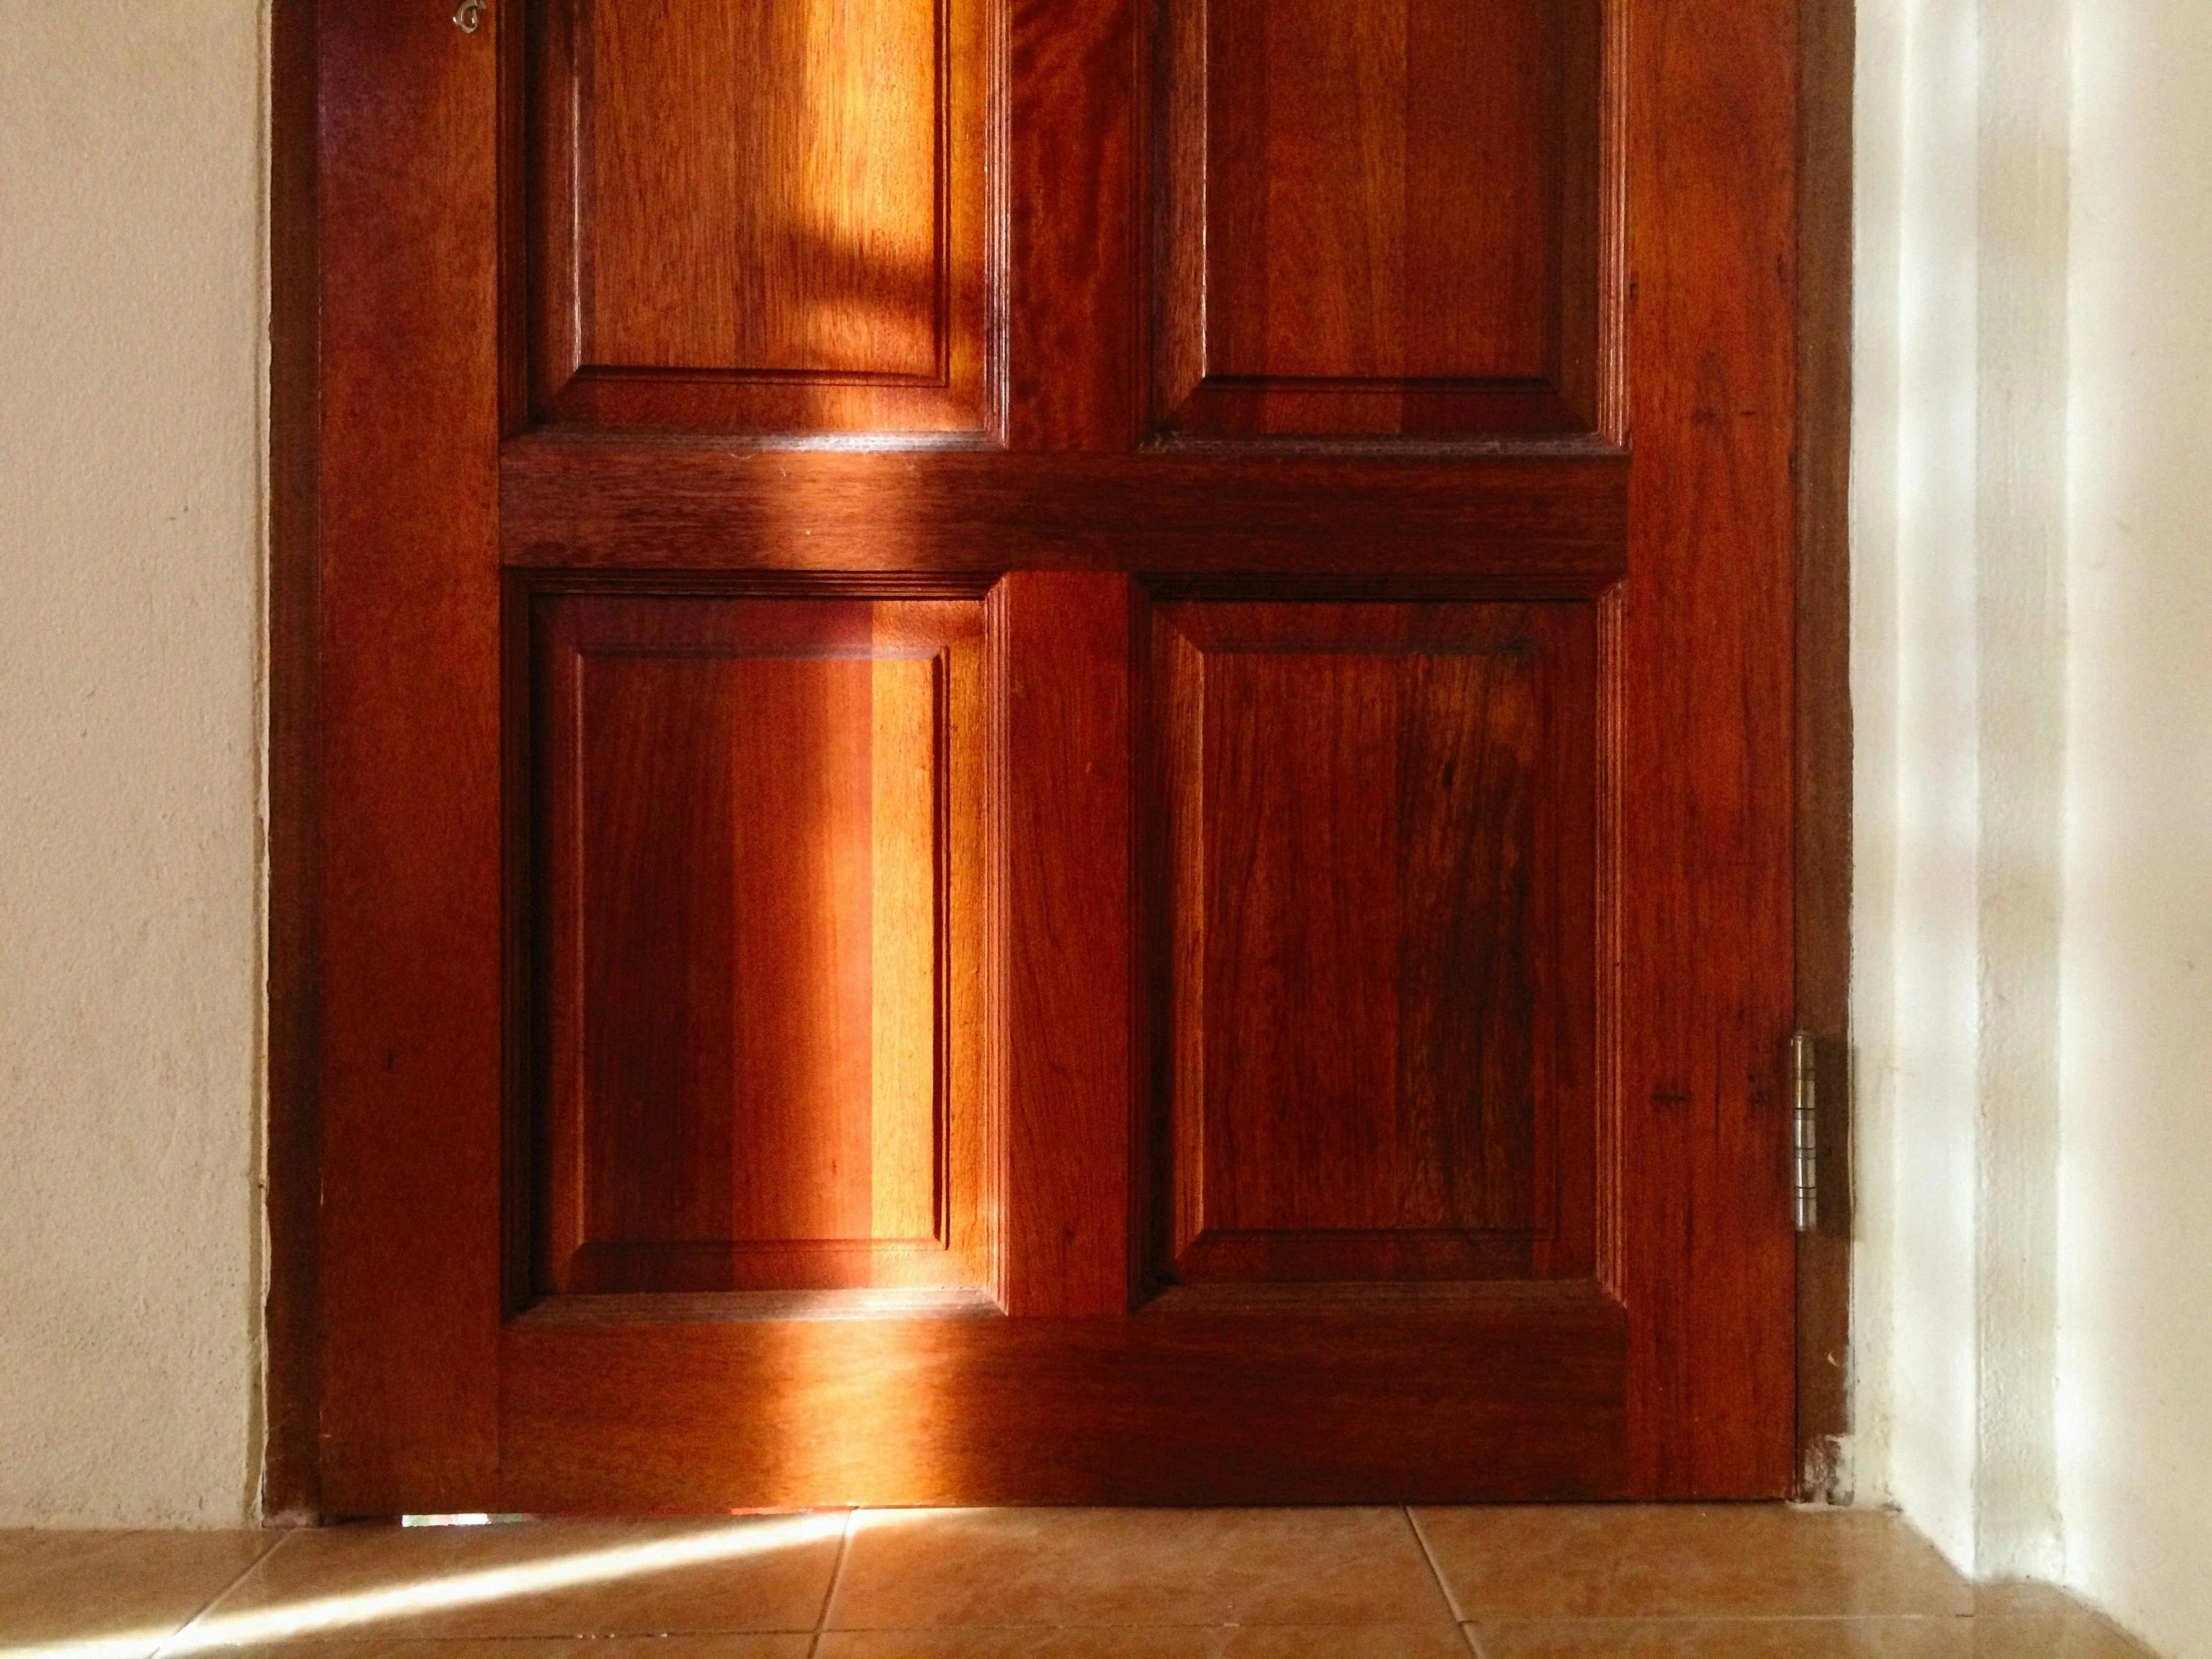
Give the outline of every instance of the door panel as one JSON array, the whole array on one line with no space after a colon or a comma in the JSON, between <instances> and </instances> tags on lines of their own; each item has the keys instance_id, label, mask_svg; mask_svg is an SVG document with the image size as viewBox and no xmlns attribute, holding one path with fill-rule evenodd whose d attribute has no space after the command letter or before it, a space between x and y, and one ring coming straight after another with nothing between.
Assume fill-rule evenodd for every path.
<instances>
[{"instance_id":1,"label":"door panel","mask_svg":"<svg viewBox=\"0 0 2212 1659\"><path fill-rule=\"evenodd\" d=\"M1162 26L1160 227L1163 290L1156 414L1168 431L1221 434L1400 434L1447 438L1501 431L1596 431L1602 199L1619 165L1604 127L1602 89L1617 73L1605 61L1599 0L1171 0Z\"/></svg>"},{"instance_id":2,"label":"door panel","mask_svg":"<svg viewBox=\"0 0 2212 1659\"><path fill-rule=\"evenodd\" d=\"M764 1291L984 1282L974 1039L979 860L975 807L982 774L981 605L968 602L622 598L550 594L533 609L533 838L542 872L535 948L542 965L540 1292Z\"/></svg>"},{"instance_id":3,"label":"door panel","mask_svg":"<svg viewBox=\"0 0 2212 1659\"><path fill-rule=\"evenodd\" d=\"M1587 1170L1594 1136L1589 1064L1594 1013L1594 617L1591 606L1179 603L1154 613L1164 910L1157 947L1166 955L1169 1278L1183 1282L1468 1280L1587 1276L1594 1270Z\"/></svg>"},{"instance_id":4,"label":"door panel","mask_svg":"<svg viewBox=\"0 0 2212 1659\"><path fill-rule=\"evenodd\" d=\"M321 9L321 1004L323 1493L333 1513L931 1501L1257 1501L1780 1495L1793 1479L1787 1057L1792 975L1790 732L1796 22L1793 0L528 0L464 36L438 7L325 5Z\"/></svg>"},{"instance_id":5,"label":"door panel","mask_svg":"<svg viewBox=\"0 0 2212 1659\"><path fill-rule=\"evenodd\" d=\"M887 428L980 431L993 422L985 394L990 276L984 259L990 0L537 0L529 25L531 200L526 250L533 299L533 397L542 415L567 422L793 431Z\"/></svg>"}]
</instances>

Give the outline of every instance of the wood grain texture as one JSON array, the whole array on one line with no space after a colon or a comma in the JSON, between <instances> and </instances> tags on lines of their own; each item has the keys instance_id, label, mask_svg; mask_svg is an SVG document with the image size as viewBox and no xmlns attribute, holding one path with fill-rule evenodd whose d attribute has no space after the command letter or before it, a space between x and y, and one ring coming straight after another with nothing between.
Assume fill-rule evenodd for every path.
<instances>
[{"instance_id":1,"label":"wood grain texture","mask_svg":"<svg viewBox=\"0 0 2212 1659\"><path fill-rule=\"evenodd\" d=\"M461 38L442 10L324 4L318 18L321 112L320 713L322 718L319 1054L321 1125L322 1503L337 1514L466 1508L497 1473L500 1283L501 907L496 290L498 143L494 40Z\"/></svg>"},{"instance_id":2,"label":"wood grain texture","mask_svg":"<svg viewBox=\"0 0 2212 1659\"><path fill-rule=\"evenodd\" d=\"M1631 481L1631 571L1619 598L1617 649L1618 1070L1623 1196L1618 1282L1631 1313L1631 1430L1637 1490L1663 1496L1784 1496L1794 1488L1794 1244L1790 1225L1787 1051L1793 1016L1792 436L1795 409L1797 29L1795 0L1657 0L1639 8L1630 37L1631 202L1665 209L1632 214L1631 418L1637 459Z\"/></svg>"},{"instance_id":3,"label":"wood grain texture","mask_svg":"<svg viewBox=\"0 0 2212 1659\"><path fill-rule=\"evenodd\" d=\"M271 89L270 210L270 656L268 1031L266 1405L261 1501L264 1515L279 1524L312 1518L319 1508L319 1114L316 1083L319 1018L319 542L318 538L320 361L316 19L314 0L275 0L270 12Z\"/></svg>"},{"instance_id":4,"label":"wood grain texture","mask_svg":"<svg viewBox=\"0 0 2212 1659\"><path fill-rule=\"evenodd\" d=\"M1007 0L1009 45L1005 237L1009 296L1007 445L1021 451L1120 451L1139 436L1142 408L1138 282L1142 86L1138 0Z\"/></svg>"},{"instance_id":5,"label":"wood grain texture","mask_svg":"<svg viewBox=\"0 0 2212 1659\"><path fill-rule=\"evenodd\" d=\"M1602 56L1599 0L1178 0L1163 12L1160 57L1159 338L1155 349L1155 418L1173 432L1468 435L1596 429L1594 336L1598 323Z\"/></svg>"},{"instance_id":6,"label":"wood grain texture","mask_svg":"<svg viewBox=\"0 0 2212 1659\"><path fill-rule=\"evenodd\" d=\"M1795 1479L1785 1041L1794 1010L1793 435L1800 406L1796 0L1645 0L1543 11L1594 84L1559 78L1560 129L1597 147L1553 240L1592 251L1593 321L1577 334L1564 296L1547 345L1593 387L1585 426L1479 449L1465 426L1297 441L1254 424L1146 445L1149 285L1137 229L1153 174L1156 57L1134 0L1011 0L1003 32L1005 420L938 444L825 447L770 443L788 370L641 368L633 403L531 411L499 342L501 259L549 240L543 193L518 195L515 96L535 86L514 13L471 39L440 15L321 13L321 866L322 1493L333 1512L1044 1498L1181 1500L1783 1495ZM560 1296L534 1259L532 1110L553 1049L531 1023L539 960L530 631L536 614L871 617L968 605L990 590L967 692L978 732L939 744L934 968L949 1140L974 1123L973 1199L938 1206L977 1241L956 1284L882 1284L874 1210L911 1201L915 1118L878 1143L874 1080L915 1068L911 1021L878 1014L876 934L914 945L918 861L875 840L920 798L876 763L915 750L913 687L869 703L863 773L857 675L808 644L761 668L699 674L667 622L579 703L589 726L655 741L573 746L572 816L619 875L574 905L584 944L614 947L598 1086L677 1102L572 1138L622 1176L574 1204L574 1256L618 1296ZM1173 879L1161 722L1198 733L1176 776L1250 801L1245 827L1197 836L1194 863L1303 884L1305 909L1186 906L1225 947L1196 977L1263 1080L1219 1097L1274 1165L1194 1190L1261 1225L1224 1231L1228 1280L1161 1285L1172 1200ZM1282 169L1334 251L1297 276L1296 316L1388 269L1365 167L1391 152L1338 90ZM739 1145L681 1102L736 1088L766 1054L761 1146L833 1172L785 1192L738 1182ZM1362 372L1413 338L1373 305L1298 346ZM1413 56L1421 0L1355 25L1348 87L1375 89L1401 27ZM1244 607L1269 650L1213 654L1198 616ZM1459 39L1405 71L1521 81ZM1330 953L1361 971L1343 1022L1311 987ZM1158 671L1152 610L1169 609L1200 664ZM497 430L509 419L713 427L686 433ZM1297 1104L1326 1096L1397 1140L1391 1153ZM751 959L770 1023L752 1049L733 984ZM788 944L700 919L765 901ZM1555 1109L1464 1108L1526 1074ZM1527 1009L1527 1022L1436 1015L1458 999ZM1189 691L1232 657L1214 727ZM1395 893L1386 946L1347 919ZM1299 0L1286 24L1311 33L1350 13ZM1234 766L1240 743L1288 757L1264 780ZM1309 981L1303 998L1266 991L1270 957ZM1525 668L1468 640L1536 642ZM754 856L802 815L823 830ZM877 339L857 303L834 340ZM1512 935L1598 942L1517 953ZM1467 780L1508 757L1511 790Z\"/></svg>"},{"instance_id":7,"label":"wood grain texture","mask_svg":"<svg viewBox=\"0 0 2212 1659\"><path fill-rule=\"evenodd\" d=\"M974 1079L947 1067L942 1025L973 1018L970 962L949 963L940 921L956 899L971 904L981 837L966 803L981 765L980 608L975 602L583 597L539 600L535 685L544 1053L544 1290L560 1293L744 1290L951 1281L987 1270L978 1219Z\"/></svg>"},{"instance_id":8,"label":"wood grain texture","mask_svg":"<svg viewBox=\"0 0 2212 1659\"><path fill-rule=\"evenodd\" d=\"M733 0L673 8L646 0L538 0L529 13L527 109L534 184L528 240L535 399L543 417L588 425L699 426L773 431L989 430L995 421L988 385L991 273L986 247L990 162L991 14L986 0L813 0L769 6Z\"/></svg>"},{"instance_id":9,"label":"wood grain texture","mask_svg":"<svg viewBox=\"0 0 2212 1659\"><path fill-rule=\"evenodd\" d=\"M1179 1279L1480 1278L1590 1272L1593 972L1594 627L1587 607L1176 604L1156 612L1153 629L1164 934L1172 1274Z\"/></svg>"},{"instance_id":10,"label":"wood grain texture","mask_svg":"<svg viewBox=\"0 0 2212 1659\"><path fill-rule=\"evenodd\" d=\"M1000 1294L1008 1313L1029 1318L1121 1315L1131 1298L1129 1151L1133 1107L1130 739L1131 583L1119 574L1014 572L990 596L996 835L991 933L999 952L992 983L997 1002L998 1114L1005 1171Z\"/></svg>"},{"instance_id":11,"label":"wood grain texture","mask_svg":"<svg viewBox=\"0 0 2212 1659\"><path fill-rule=\"evenodd\" d=\"M747 451L703 444L612 445L532 439L509 444L503 461L501 515L506 561L522 567L605 566L647 569L997 572L1012 568L1372 576L1390 573L1487 580L1526 596L1593 596L1626 570L1628 459L1618 454L1478 460L1063 454L1044 456L932 451L861 454L816 451Z\"/></svg>"},{"instance_id":12,"label":"wood grain texture","mask_svg":"<svg viewBox=\"0 0 2212 1659\"><path fill-rule=\"evenodd\" d=\"M1207 1503L1607 1497L1624 1489L1623 1319L1618 1308L1582 1286L1544 1300L1422 1312L1399 1307L1077 1320L968 1318L691 1325L512 1326L506 1333L506 1433L499 1503L532 1512L721 1509L740 1504L1010 1502Z\"/></svg>"},{"instance_id":13,"label":"wood grain texture","mask_svg":"<svg viewBox=\"0 0 2212 1659\"><path fill-rule=\"evenodd\" d=\"M1851 1427L1848 1376L1850 1334L1852 1085L1849 1041L1852 862L1852 751L1849 534L1853 212L1852 180L1855 7L1851 0L1802 0L1799 218L1799 377L1797 407L1797 734L1796 872L1798 1025L1815 1033L1820 1088L1821 1204L1818 1230L1798 1240L1798 1422L1801 1497L1848 1502L1852 1493L1834 1441Z\"/></svg>"}]
</instances>

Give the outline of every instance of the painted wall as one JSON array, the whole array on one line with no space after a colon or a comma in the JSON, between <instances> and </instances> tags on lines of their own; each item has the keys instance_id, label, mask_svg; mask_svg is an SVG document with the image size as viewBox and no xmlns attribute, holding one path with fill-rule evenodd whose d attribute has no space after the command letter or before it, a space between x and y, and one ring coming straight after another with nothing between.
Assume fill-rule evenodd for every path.
<instances>
[{"instance_id":1,"label":"painted wall","mask_svg":"<svg viewBox=\"0 0 2212 1659\"><path fill-rule=\"evenodd\" d=\"M2074 44L2068 728L2062 1156L2058 1185L2058 1458L2068 1580L2180 1659L2212 1655L2212 1222L2205 1170L2212 1151L2212 467L2203 432L2212 404L2212 7L2203 0L2078 0Z\"/></svg>"},{"instance_id":2,"label":"painted wall","mask_svg":"<svg viewBox=\"0 0 2212 1659\"><path fill-rule=\"evenodd\" d=\"M263 274L262 22L256 0L0 0L0 1523L233 1524L249 1514L258 1356L259 716Z\"/></svg>"},{"instance_id":3,"label":"painted wall","mask_svg":"<svg viewBox=\"0 0 2212 1659\"><path fill-rule=\"evenodd\" d=\"M2067 0L1862 0L1855 524L1855 667L1859 813L1855 1010L1863 1109L1858 1306L1862 1485L1899 1501L1958 1563L1984 1574L2047 1575L2057 1569L2057 1482L2050 1427L2054 1394L2063 573L2066 404Z\"/></svg>"},{"instance_id":4,"label":"painted wall","mask_svg":"<svg viewBox=\"0 0 2212 1659\"><path fill-rule=\"evenodd\" d=\"M2212 494L2195 432L2212 400L2212 9L2199 0L1861 0L1854 626L1859 807L1854 1015L1860 1068L1857 1446L1862 1497L1894 1500L1960 1565L1981 1575L2060 1578L2180 1659L2212 1657L2212 1517L2199 1473L2212 1455L2212 1224L2197 1175L2212 1117Z\"/></svg>"}]
</instances>

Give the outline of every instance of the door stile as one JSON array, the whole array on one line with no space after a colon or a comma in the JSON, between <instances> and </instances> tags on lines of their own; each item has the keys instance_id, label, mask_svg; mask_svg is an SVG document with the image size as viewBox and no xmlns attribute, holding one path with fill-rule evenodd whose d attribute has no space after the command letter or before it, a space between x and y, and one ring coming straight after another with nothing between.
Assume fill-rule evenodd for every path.
<instances>
[{"instance_id":1,"label":"door stile","mask_svg":"<svg viewBox=\"0 0 2212 1659\"><path fill-rule=\"evenodd\" d=\"M1626 1223L1622 1256L1631 1327L1634 1489L1652 1496L1788 1495L1795 1479L1790 1423L1793 1380L1793 1242L1789 1211L1787 1049L1792 1020L1792 606L1797 12L1793 0L1640 0L1628 32L1630 267L1631 569L1620 596L1621 869L1639 874L1621 890L1620 1103Z\"/></svg>"},{"instance_id":2,"label":"door stile","mask_svg":"<svg viewBox=\"0 0 2212 1659\"><path fill-rule=\"evenodd\" d=\"M498 489L498 94L491 35L462 41L440 7L323 5L319 16L321 296L320 586L323 820L320 986L322 1506L331 1515L474 1508L496 1484L498 1465L502 1036Z\"/></svg>"},{"instance_id":3,"label":"door stile","mask_svg":"<svg viewBox=\"0 0 2212 1659\"><path fill-rule=\"evenodd\" d=\"M1119 572L1016 572L1001 578L989 597L998 754L987 817L996 828L999 894L994 932L1001 961L992 1006L1002 1083L995 1103L1006 1161L1001 1216L1001 1303L1009 1316L1119 1318L1130 1303L1129 1175L1133 1089L1131 994L1130 579Z\"/></svg>"}]
</instances>

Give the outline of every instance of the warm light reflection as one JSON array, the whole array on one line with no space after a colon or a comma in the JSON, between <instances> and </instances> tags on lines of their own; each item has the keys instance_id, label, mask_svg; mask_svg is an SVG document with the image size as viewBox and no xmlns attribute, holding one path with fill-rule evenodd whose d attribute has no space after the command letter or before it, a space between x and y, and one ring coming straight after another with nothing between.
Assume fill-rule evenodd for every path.
<instances>
[{"instance_id":1,"label":"warm light reflection","mask_svg":"<svg viewBox=\"0 0 2212 1659\"><path fill-rule=\"evenodd\" d=\"M349 1633L383 1623L563 1590L604 1584L785 1549L838 1535L848 1523L846 1511L755 1518L632 1542L542 1556L524 1561L401 1580L373 1587L226 1613L210 1611L173 1637L164 1628L111 1632L46 1643L0 1645L0 1659L121 1659L155 1651L167 1656Z\"/></svg>"}]
</instances>

